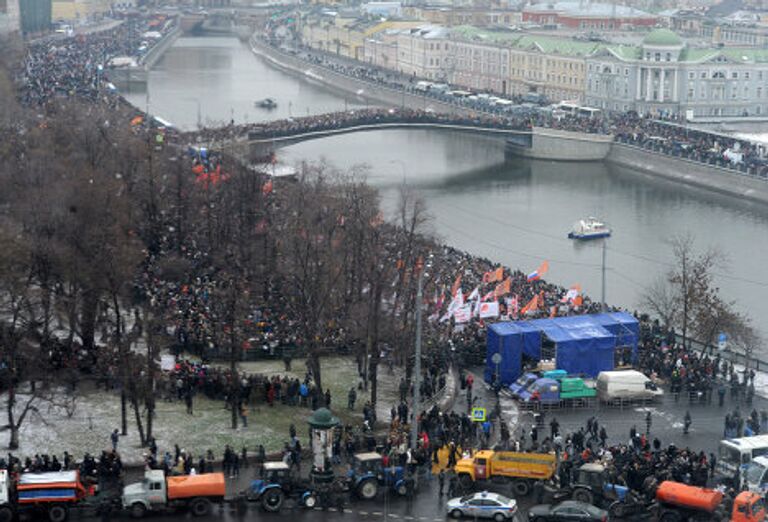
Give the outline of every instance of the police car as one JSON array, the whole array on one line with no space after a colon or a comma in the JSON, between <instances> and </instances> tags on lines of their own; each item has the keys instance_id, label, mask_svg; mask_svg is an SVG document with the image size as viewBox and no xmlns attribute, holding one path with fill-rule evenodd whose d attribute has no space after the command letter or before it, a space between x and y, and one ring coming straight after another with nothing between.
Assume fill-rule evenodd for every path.
<instances>
[{"instance_id":1,"label":"police car","mask_svg":"<svg viewBox=\"0 0 768 522\"><path fill-rule=\"evenodd\" d=\"M464 516L476 518L491 518L498 522L512 519L515 515L517 511L517 505L516 501L499 494L488 492L478 492L462 497L460 497L449 500L446 505L446 510L449 515L457 519Z\"/></svg>"}]
</instances>

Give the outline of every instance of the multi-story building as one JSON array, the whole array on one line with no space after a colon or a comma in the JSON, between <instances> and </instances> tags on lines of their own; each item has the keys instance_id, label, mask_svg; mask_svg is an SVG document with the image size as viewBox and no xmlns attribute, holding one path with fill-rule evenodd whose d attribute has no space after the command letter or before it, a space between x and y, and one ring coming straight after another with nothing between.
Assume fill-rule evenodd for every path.
<instances>
[{"instance_id":1,"label":"multi-story building","mask_svg":"<svg viewBox=\"0 0 768 522\"><path fill-rule=\"evenodd\" d=\"M497 9L469 7L463 8L451 8L447 7L414 5L404 7L404 13L409 17L438 25L449 27L468 25L479 27L508 26L521 22L521 14L519 10L497 8Z\"/></svg>"},{"instance_id":2,"label":"multi-story building","mask_svg":"<svg viewBox=\"0 0 768 522\"><path fill-rule=\"evenodd\" d=\"M453 54L446 27L427 25L411 29L406 29L399 32L397 36L397 61L396 70L404 74L427 79L441 81L450 81L450 70L452 63L451 58Z\"/></svg>"},{"instance_id":3,"label":"multi-story building","mask_svg":"<svg viewBox=\"0 0 768 522\"><path fill-rule=\"evenodd\" d=\"M658 23L659 18L655 15L630 7L616 4L598 3L579 1L561 1L536 3L525 6L522 11L522 20L548 26L560 26L573 29L588 30L611 30L652 27Z\"/></svg>"},{"instance_id":4,"label":"multi-story building","mask_svg":"<svg viewBox=\"0 0 768 522\"><path fill-rule=\"evenodd\" d=\"M112 0L53 0L52 5L52 12L51 16L53 21L75 21L101 17L111 9Z\"/></svg>"},{"instance_id":5,"label":"multi-story building","mask_svg":"<svg viewBox=\"0 0 768 522\"><path fill-rule=\"evenodd\" d=\"M540 93L553 100L582 100L584 95L585 75L585 58L605 44L597 42L589 42L546 36L480 30L473 28L463 27L451 31L455 55L452 71L453 83L477 90L488 90L509 95L523 95L529 93Z\"/></svg>"},{"instance_id":6,"label":"multi-story building","mask_svg":"<svg viewBox=\"0 0 768 522\"><path fill-rule=\"evenodd\" d=\"M20 17L19 0L0 0L0 38L19 33L21 28L20 23Z\"/></svg>"},{"instance_id":7,"label":"multi-story building","mask_svg":"<svg viewBox=\"0 0 768 522\"><path fill-rule=\"evenodd\" d=\"M761 116L768 115L768 49L738 48L693 48L686 45L676 33L666 29L659 29L648 34L640 46L607 46L587 58L586 104L600 108L616 111L634 110L640 113L679 115L689 118Z\"/></svg>"},{"instance_id":8,"label":"multi-story building","mask_svg":"<svg viewBox=\"0 0 768 522\"><path fill-rule=\"evenodd\" d=\"M366 61L365 46L366 40L373 35L388 29L399 29L418 26L421 22L413 21L366 19L361 19L356 14L340 12L332 15L311 15L304 18L301 24L301 37L304 44L310 47L360 61Z\"/></svg>"}]
</instances>

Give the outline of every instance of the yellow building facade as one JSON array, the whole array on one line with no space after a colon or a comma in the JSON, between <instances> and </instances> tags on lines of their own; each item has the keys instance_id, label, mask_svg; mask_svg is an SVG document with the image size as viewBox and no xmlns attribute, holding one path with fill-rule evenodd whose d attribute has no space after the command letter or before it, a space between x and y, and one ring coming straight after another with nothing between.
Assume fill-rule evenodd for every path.
<instances>
[{"instance_id":1,"label":"yellow building facade","mask_svg":"<svg viewBox=\"0 0 768 522\"><path fill-rule=\"evenodd\" d=\"M83 20L89 18L102 16L110 10L110 0L52 0L52 21L72 21Z\"/></svg>"}]
</instances>

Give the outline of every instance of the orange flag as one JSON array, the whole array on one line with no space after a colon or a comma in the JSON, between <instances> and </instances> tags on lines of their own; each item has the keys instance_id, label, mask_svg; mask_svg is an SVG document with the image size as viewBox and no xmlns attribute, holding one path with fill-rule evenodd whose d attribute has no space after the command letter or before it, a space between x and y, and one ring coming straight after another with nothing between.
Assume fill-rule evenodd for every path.
<instances>
[{"instance_id":1,"label":"orange flag","mask_svg":"<svg viewBox=\"0 0 768 522\"><path fill-rule=\"evenodd\" d=\"M525 315L529 311L536 311L539 307L539 296L537 293L520 311L520 316Z\"/></svg>"},{"instance_id":2,"label":"orange flag","mask_svg":"<svg viewBox=\"0 0 768 522\"><path fill-rule=\"evenodd\" d=\"M452 287L451 294L454 298L455 297L460 287L462 278L461 274L459 274L456 279Z\"/></svg>"},{"instance_id":3,"label":"orange flag","mask_svg":"<svg viewBox=\"0 0 768 522\"><path fill-rule=\"evenodd\" d=\"M508 278L498 285L496 287L494 291L494 296L497 298L511 292L511 278Z\"/></svg>"}]
</instances>

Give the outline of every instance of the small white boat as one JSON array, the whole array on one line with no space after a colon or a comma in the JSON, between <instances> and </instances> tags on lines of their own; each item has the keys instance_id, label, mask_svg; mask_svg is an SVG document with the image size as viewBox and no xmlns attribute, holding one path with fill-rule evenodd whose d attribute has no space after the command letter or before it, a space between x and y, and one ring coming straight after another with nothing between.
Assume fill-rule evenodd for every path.
<instances>
[{"instance_id":1,"label":"small white boat","mask_svg":"<svg viewBox=\"0 0 768 522\"><path fill-rule=\"evenodd\" d=\"M604 237L608 237L611 235L611 231L606 224L593 217L589 217L585 219L582 219L575 223L572 230L567 236L571 239L577 239L581 240L594 239Z\"/></svg>"}]
</instances>

